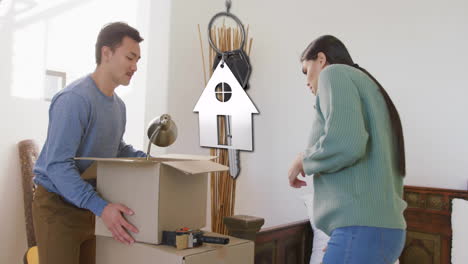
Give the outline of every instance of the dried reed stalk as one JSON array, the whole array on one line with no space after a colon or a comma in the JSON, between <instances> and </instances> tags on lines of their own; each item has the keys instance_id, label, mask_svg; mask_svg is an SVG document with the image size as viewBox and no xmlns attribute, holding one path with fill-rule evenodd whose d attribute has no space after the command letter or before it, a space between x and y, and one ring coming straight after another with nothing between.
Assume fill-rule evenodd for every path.
<instances>
[{"instance_id":1,"label":"dried reed stalk","mask_svg":"<svg viewBox=\"0 0 468 264\"><path fill-rule=\"evenodd\" d=\"M227 234L227 230L222 220L226 216L232 216L234 213L236 186L236 181L230 176L228 171L223 172L217 172L211 173L210 179L211 183L210 187L211 195L211 227L212 231L222 234ZM220 28L213 27L210 32L212 40L219 50L224 51L228 51L240 48L242 38L240 29L237 27L235 28L227 27L223 24ZM221 164L229 166L228 152L227 149L219 149L212 148L209 155L218 156L216 161ZM217 121L220 126L219 139L221 143L225 143L226 136L225 125L226 119L220 116ZM208 71L212 76L213 70L213 63L217 53L208 45L209 51L208 56L209 62ZM246 41L244 46L244 50L249 57L253 39L248 37L249 27L247 27L246 34ZM206 77L205 64L200 26L198 24L199 37L200 41L204 79L207 85Z\"/></svg>"}]
</instances>

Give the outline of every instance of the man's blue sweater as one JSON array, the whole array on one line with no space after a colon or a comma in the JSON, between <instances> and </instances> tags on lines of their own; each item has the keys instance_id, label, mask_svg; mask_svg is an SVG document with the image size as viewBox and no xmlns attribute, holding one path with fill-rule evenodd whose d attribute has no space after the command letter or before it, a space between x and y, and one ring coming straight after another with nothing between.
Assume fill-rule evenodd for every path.
<instances>
[{"instance_id":1,"label":"man's blue sweater","mask_svg":"<svg viewBox=\"0 0 468 264\"><path fill-rule=\"evenodd\" d=\"M125 104L117 95L107 96L100 91L91 76L91 74L72 83L53 97L49 111L49 122L47 138L34 169L35 176L34 182L53 192L62 196L69 202L80 208L85 208L100 216L104 208L109 203L98 195L93 186L79 176L91 165L92 161L80 160L75 160L74 157L142 157L146 156L144 152L138 151L123 141L126 121L126 113Z\"/></svg>"}]
</instances>

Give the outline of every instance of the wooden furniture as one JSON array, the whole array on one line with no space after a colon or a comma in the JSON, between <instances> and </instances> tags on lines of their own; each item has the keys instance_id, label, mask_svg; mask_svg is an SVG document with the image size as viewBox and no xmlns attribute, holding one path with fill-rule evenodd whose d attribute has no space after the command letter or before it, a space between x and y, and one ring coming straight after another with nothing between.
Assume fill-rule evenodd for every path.
<instances>
[{"instance_id":1,"label":"wooden furniture","mask_svg":"<svg viewBox=\"0 0 468 264\"><path fill-rule=\"evenodd\" d=\"M272 228L268 228L260 231L257 235L255 242L255 264L282 264L309 263L312 249L313 232L309 220L305 220Z\"/></svg>"},{"instance_id":2,"label":"wooden furniture","mask_svg":"<svg viewBox=\"0 0 468 264\"><path fill-rule=\"evenodd\" d=\"M224 222L227 228L229 235L241 238L255 241L255 264L278 264L289 263L293 264L298 263L309 263L312 247L313 232L309 220L305 220L280 226L264 229L259 231L264 222L263 218L240 215L239 216L225 217Z\"/></svg>"},{"instance_id":3,"label":"wooden furniture","mask_svg":"<svg viewBox=\"0 0 468 264\"><path fill-rule=\"evenodd\" d=\"M228 235L244 239L255 241L257 233L264 224L264 219L256 217L243 215L238 215L234 216L227 216L223 218L223 222L226 227L228 231Z\"/></svg>"},{"instance_id":4,"label":"wooden furniture","mask_svg":"<svg viewBox=\"0 0 468 264\"><path fill-rule=\"evenodd\" d=\"M407 234L406 243L400 258L400 264L451 264L451 244L452 236L451 219L452 199L459 198L468 200L468 191L410 186L404 186L404 198L407 202L408 206L404 213L407 224ZM255 264L284 264L309 263L312 246L313 233L308 219L306 220L264 229L253 235L253 229L247 232L249 237L245 236L246 239L255 239ZM238 234L243 233L238 230Z\"/></svg>"},{"instance_id":5,"label":"wooden furniture","mask_svg":"<svg viewBox=\"0 0 468 264\"><path fill-rule=\"evenodd\" d=\"M36 241L32 217L32 203L35 186L32 180L34 176L33 168L38 156L38 148L36 143L32 140L23 140L17 144L19 153L23 191L24 207L26 230L28 246L28 250L25 254L22 261L26 264L38 263Z\"/></svg>"},{"instance_id":6,"label":"wooden furniture","mask_svg":"<svg viewBox=\"0 0 468 264\"><path fill-rule=\"evenodd\" d=\"M408 204L408 208L406 209L404 214L407 222L407 237L405 247L400 258L400 264L407 264L418 263L423 264L447 264L451 263L451 250L452 230L451 225L452 199L456 198L460 198L468 200L468 191L433 188L409 186L405 186L404 197Z\"/></svg>"},{"instance_id":7,"label":"wooden furniture","mask_svg":"<svg viewBox=\"0 0 468 264\"><path fill-rule=\"evenodd\" d=\"M33 172L33 168L38 156L38 150L37 146L33 140L24 140L18 143L18 147L22 177L23 194L24 202L24 210L26 223L27 237L28 247L36 246L36 242L32 218L32 203L35 186L32 180L34 176Z\"/></svg>"}]
</instances>

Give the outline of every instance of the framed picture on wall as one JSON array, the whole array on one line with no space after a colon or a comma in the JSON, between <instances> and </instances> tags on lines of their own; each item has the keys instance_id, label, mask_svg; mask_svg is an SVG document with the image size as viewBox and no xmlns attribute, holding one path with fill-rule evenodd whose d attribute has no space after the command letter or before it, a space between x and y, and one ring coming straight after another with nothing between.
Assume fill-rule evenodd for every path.
<instances>
[{"instance_id":1,"label":"framed picture on wall","mask_svg":"<svg viewBox=\"0 0 468 264\"><path fill-rule=\"evenodd\" d=\"M44 100L49 101L51 101L54 95L59 91L65 87L66 83L66 72L55 71L51 70L46 70L45 84L44 87Z\"/></svg>"}]
</instances>

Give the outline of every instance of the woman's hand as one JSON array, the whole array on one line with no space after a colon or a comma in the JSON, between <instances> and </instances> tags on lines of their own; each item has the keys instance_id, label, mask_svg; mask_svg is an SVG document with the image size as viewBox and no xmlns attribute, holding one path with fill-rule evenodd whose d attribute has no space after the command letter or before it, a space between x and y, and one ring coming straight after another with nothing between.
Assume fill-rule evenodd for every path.
<instances>
[{"instance_id":1,"label":"woman's hand","mask_svg":"<svg viewBox=\"0 0 468 264\"><path fill-rule=\"evenodd\" d=\"M305 172L304 174L302 159L303 161L303 155L304 154L300 153L293 162L288 172L288 177L290 186L296 188L300 188L307 185L306 181L300 180L296 177L300 174L305 177Z\"/></svg>"}]
</instances>

